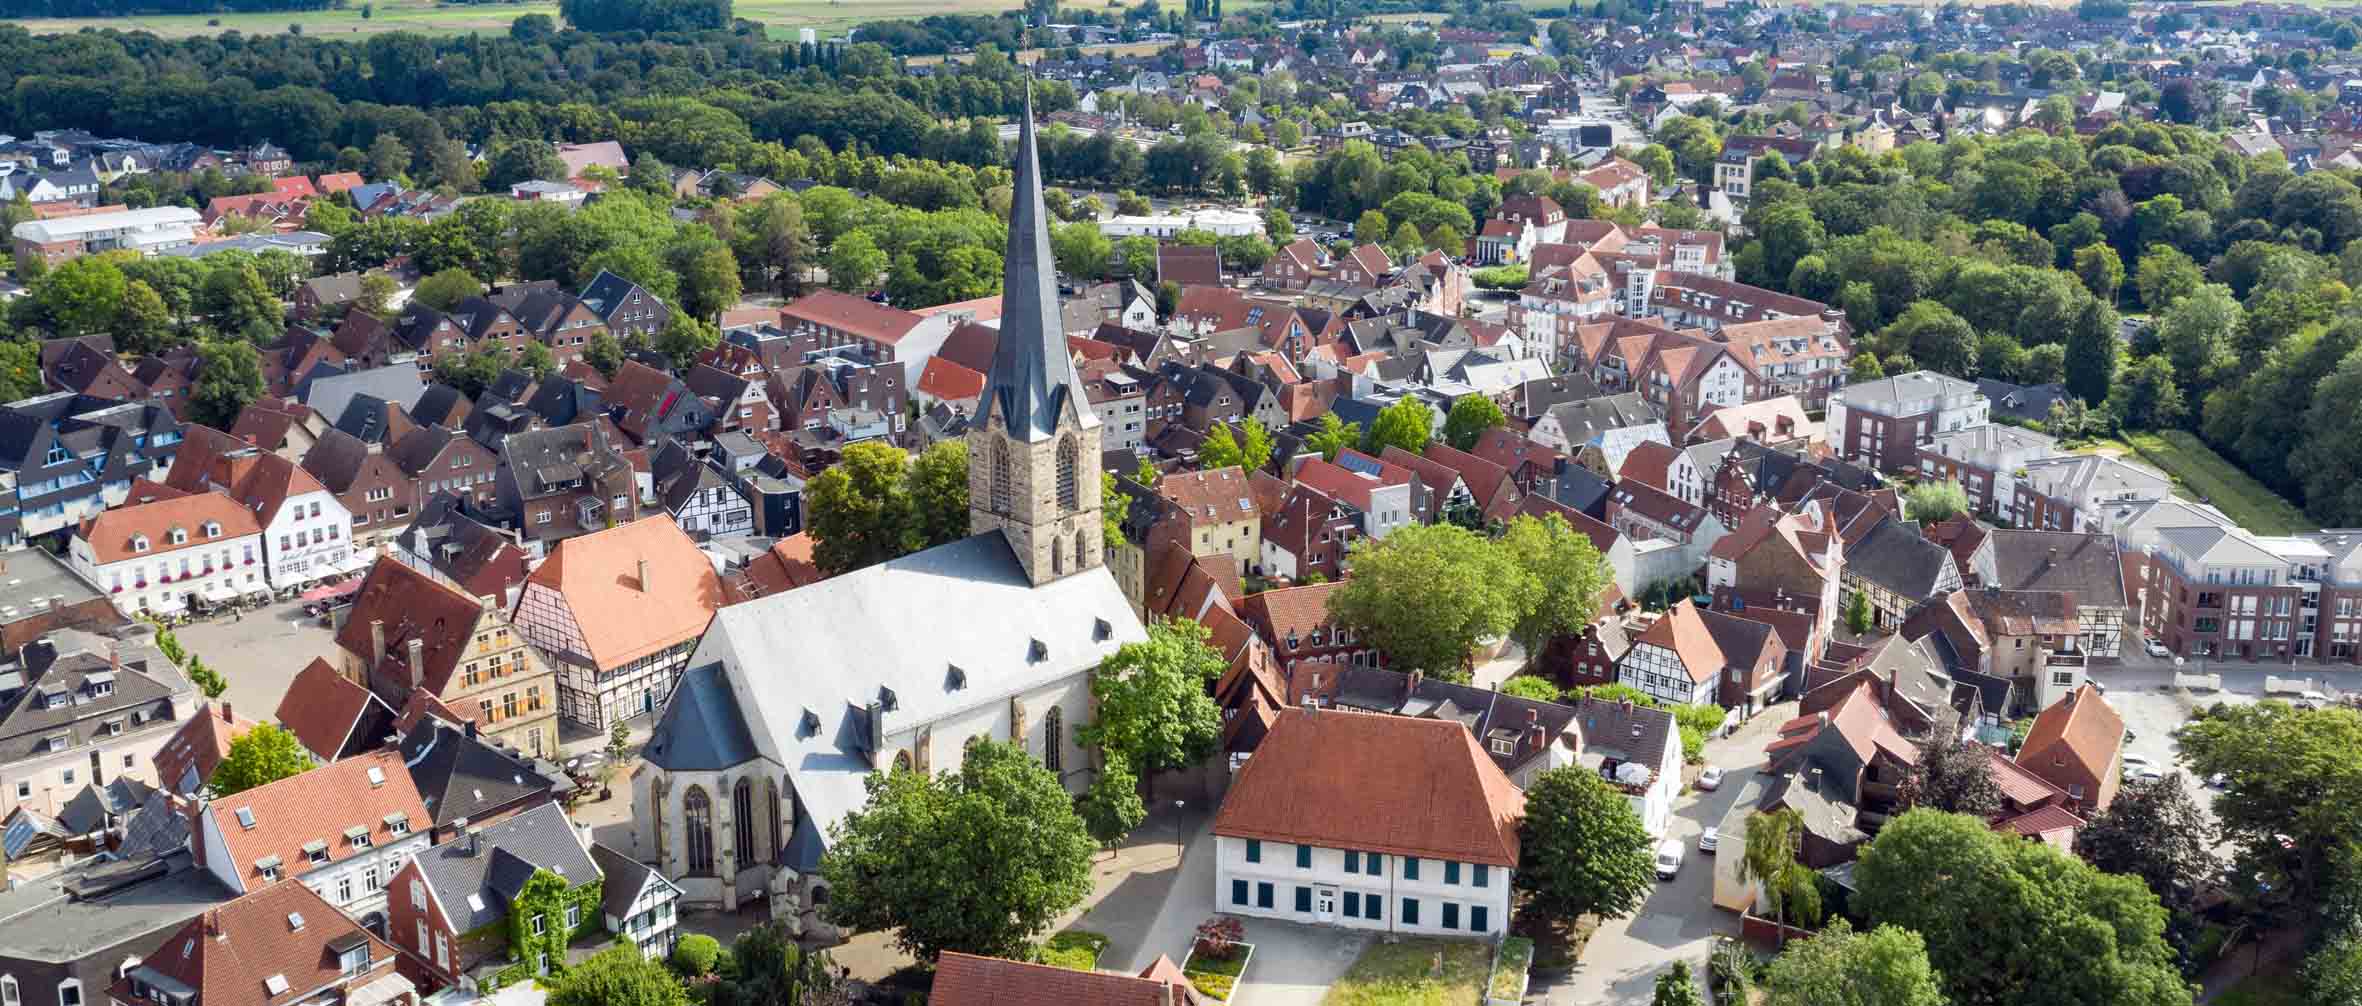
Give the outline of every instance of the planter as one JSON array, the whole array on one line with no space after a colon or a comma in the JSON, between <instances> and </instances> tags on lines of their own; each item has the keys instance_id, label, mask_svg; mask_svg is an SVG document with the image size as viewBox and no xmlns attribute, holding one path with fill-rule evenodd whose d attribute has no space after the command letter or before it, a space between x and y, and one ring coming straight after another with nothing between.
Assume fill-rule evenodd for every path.
<instances>
[{"instance_id":1,"label":"planter","mask_svg":"<svg viewBox=\"0 0 2362 1006\"><path fill-rule=\"evenodd\" d=\"M1251 961L1255 944L1241 942L1236 944L1240 952L1234 960L1207 961L1201 966L1192 967L1199 963L1194 942L1189 954L1182 963L1182 971L1196 990L1210 1002L1227 1004L1234 998L1237 985Z\"/></svg>"},{"instance_id":2,"label":"planter","mask_svg":"<svg viewBox=\"0 0 2362 1006\"><path fill-rule=\"evenodd\" d=\"M1507 937L1497 946L1491 970L1488 976L1484 1002L1485 1006L1517 1006L1523 999L1530 980L1530 970L1534 948L1531 940L1523 937Z\"/></svg>"}]
</instances>

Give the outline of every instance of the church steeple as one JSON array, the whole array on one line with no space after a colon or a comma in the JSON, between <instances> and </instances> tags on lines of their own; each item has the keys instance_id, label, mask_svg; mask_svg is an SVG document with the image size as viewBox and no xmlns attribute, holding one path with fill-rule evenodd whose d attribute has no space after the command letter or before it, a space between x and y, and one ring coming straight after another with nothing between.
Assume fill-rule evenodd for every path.
<instances>
[{"instance_id":1,"label":"church steeple","mask_svg":"<svg viewBox=\"0 0 2362 1006\"><path fill-rule=\"evenodd\" d=\"M1052 436L1066 417L1084 426L1097 426L1097 419L1081 389L1066 345L1056 283L1056 267L1047 225L1032 106L1030 74L1017 147L1009 230L1005 252L1003 306L999 339L977 418L978 424L1001 418L1013 438L1035 442ZM1073 415L1063 415L1071 404Z\"/></svg>"},{"instance_id":2,"label":"church steeple","mask_svg":"<svg viewBox=\"0 0 2362 1006\"><path fill-rule=\"evenodd\" d=\"M1101 430L1067 347L1056 284L1055 262L1048 234L1029 78L1016 154L999 335L986 387L968 434L971 532L1001 531L1030 582L1036 586L1101 565L1103 553L1099 479Z\"/></svg>"}]
</instances>

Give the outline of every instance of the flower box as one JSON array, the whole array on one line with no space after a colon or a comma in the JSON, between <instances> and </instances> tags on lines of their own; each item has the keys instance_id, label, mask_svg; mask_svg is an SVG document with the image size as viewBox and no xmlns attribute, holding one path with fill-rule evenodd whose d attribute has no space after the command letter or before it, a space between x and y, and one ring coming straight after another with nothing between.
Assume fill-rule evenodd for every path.
<instances>
[{"instance_id":1,"label":"flower box","mask_svg":"<svg viewBox=\"0 0 2362 1006\"><path fill-rule=\"evenodd\" d=\"M1227 959L1200 958L1194 945L1182 965L1182 971L1194 989L1209 1002L1226 1004L1232 1001L1238 984L1251 960L1255 944L1240 942L1233 945L1237 948L1237 956Z\"/></svg>"}]
</instances>

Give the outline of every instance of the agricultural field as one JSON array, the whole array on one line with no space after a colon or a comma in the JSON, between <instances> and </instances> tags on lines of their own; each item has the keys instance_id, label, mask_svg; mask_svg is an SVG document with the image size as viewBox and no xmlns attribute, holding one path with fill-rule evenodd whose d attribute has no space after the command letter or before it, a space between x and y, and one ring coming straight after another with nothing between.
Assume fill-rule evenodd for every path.
<instances>
[{"instance_id":1,"label":"agricultural field","mask_svg":"<svg viewBox=\"0 0 2362 1006\"><path fill-rule=\"evenodd\" d=\"M164 37L206 36L234 29L249 34L280 34L299 24L303 33L331 37L349 37L396 31L448 34L504 32L516 17L534 13L557 15L557 3L545 0L476 4L442 4L427 0L369 0L369 17L363 17L364 0L350 0L344 9L102 18L25 19L14 22L36 33L63 33L95 28L151 32ZM765 23L774 38L793 38L799 29L812 28L826 37L867 21L953 13L989 13L1019 7L1018 0L735 0L736 16Z\"/></svg>"}]
</instances>

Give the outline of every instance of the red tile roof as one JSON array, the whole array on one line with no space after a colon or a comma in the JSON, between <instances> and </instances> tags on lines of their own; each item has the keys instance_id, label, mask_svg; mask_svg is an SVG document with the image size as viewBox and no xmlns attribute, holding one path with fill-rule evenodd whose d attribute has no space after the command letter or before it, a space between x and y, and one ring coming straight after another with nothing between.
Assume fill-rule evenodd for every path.
<instances>
[{"instance_id":1,"label":"red tile roof","mask_svg":"<svg viewBox=\"0 0 2362 1006\"><path fill-rule=\"evenodd\" d=\"M1227 523L1256 519L1259 515L1249 480L1237 466L1227 468L1169 475L1158 482L1157 491L1166 499L1186 510L1193 521Z\"/></svg>"},{"instance_id":2,"label":"red tile roof","mask_svg":"<svg viewBox=\"0 0 2362 1006\"><path fill-rule=\"evenodd\" d=\"M792 327L802 321L833 329L875 342L892 345L926 319L920 315L876 303L861 297L829 290L820 290L797 300L781 309L782 322Z\"/></svg>"},{"instance_id":3,"label":"red tile roof","mask_svg":"<svg viewBox=\"0 0 2362 1006\"><path fill-rule=\"evenodd\" d=\"M658 515L560 542L547 560L528 577L528 591L534 585L550 586L563 595L594 662L601 668L615 668L702 634L715 611L727 600L713 565L670 517ZM645 561L652 584L638 582L641 563Z\"/></svg>"},{"instance_id":4,"label":"red tile roof","mask_svg":"<svg viewBox=\"0 0 2362 1006\"><path fill-rule=\"evenodd\" d=\"M227 496L216 493L195 493L161 498L106 510L84 522L77 534L89 543L97 562L103 564L157 556L226 543L244 536L260 535L261 529L254 513ZM175 545L170 534L176 528L184 532L186 540ZM145 537L146 549L135 551L134 540ZM140 499L142 482L134 486L131 499ZM209 523L217 527L217 533L209 536L204 532Z\"/></svg>"},{"instance_id":5,"label":"red tile roof","mask_svg":"<svg viewBox=\"0 0 2362 1006\"><path fill-rule=\"evenodd\" d=\"M320 991L347 981L332 943L365 940L373 967L352 978L354 982L375 981L379 975L393 975L394 948L362 928L301 882L290 879L260 888L187 921L140 962L195 991L195 1001L210 1006L278 1006L307 1001L342 1001L343 996L318 997ZM130 978L123 978L107 991L118 1002L145 1004L154 1001L135 994Z\"/></svg>"},{"instance_id":6,"label":"red tile roof","mask_svg":"<svg viewBox=\"0 0 2362 1006\"><path fill-rule=\"evenodd\" d=\"M275 714L280 725L296 736L306 749L325 761L336 759L342 753L356 723L371 703L379 701L364 687L344 677L324 659L314 658L290 684Z\"/></svg>"},{"instance_id":7,"label":"red tile roof","mask_svg":"<svg viewBox=\"0 0 2362 1006\"><path fill-rule=\"evenodd\" d=\"M374 843L390 842L427 828L432 821L398 751L388 749L317 767L303 773L212 801L204 809L224 846L217 853L227 856L226 869L252 888L266 883L256 863L275 856L285 877L299 877L314 866L303 850L308 843L325 842L330 865L360 853L344 836L348 828L365 827ZM395 834L387 819L396 814L407 823L403 834ZM240 810L255 823L250 827L241 823ZM209 844L206 856L217 854Z\"/></svg>"},{"instance_id":8,"label":"red tile roof","mask_svg":"<svg viewBox=\"0 0 2362 1006\"><path fill-rule=\"evenodd\" d=\"M1140 977L969 955L949 950L940 955L927 1001L934 1006L1029 1006L1048 1002L1065 1006L1184 1006L1190 1000L1186 985L1169 990L1167 982L1180 980L1177 969L1163 956Z\"/></svg>"},{"instance_id":9,"label":"red tile roof","mask_svg":"<svg viewBox=\"0 0 2362 1006\"><path fill-rule=\"evenodd\" d=\"M1519 854L1518 824L1524 810L1524 797L1459 721L1341 712L1316 712L1301 708L1283 711L1229 789L1214 825L1219 835L1515 867Z\"/></svg>"},{"instance_id":10,"label":"red tile roof","mask_svg":"<svg viewBox=\"0 0 2362 1006\"><path fill-rule=\"evenodd\" d=\"M374 562L352 602L348 616L335 638L340 650L360 657L369 672L390 673L396 684L409 687L408 646L414 639L421 644L422 687L440 696L451 680L480 623L489 616L483 603L476 597L396 560ZM382 623L382 650L372 623Z\"/></svg>"},{"instance_id":11,"label":"red tile roof","mask_svg":"<svg viewBox=\"0 0 2362 1006\"><path fill-rule=\"evenodd\" d=\"M952 402L969 402L981 397L988 376L938 355L927 360L915 390L919 395Z\"/></svg>"},{"instance_id":12,"label":"red tile roof","mask_svg":"<svg viewBox=\"0 0 2362 1006\"><path fill-rule=\"evenodd\" d=\"M2017 756L2018 764L2033 767L2050 758L2054 747L2097 779L2106 779L2121 746L2124 733L2124 720L2088 682L2040 712Z\"/></svg>"},{"instance_id":13,"label":"red tile roof","mask_svg":"<svg viewBox=\"0 0 2362 1006\"><path fill-rule=\"evenodd\" d=\"M158 778L164 788L178 792L182 778L193 771L196 785L202 787L228 752L232 742L254 728L256 721L236 717L228 704L201 703L193 717L173 734L152 758Z\"/></svg>"},{"instance_id":14,"label":"red tile roof","mask_svg":"<svg viewBox=\"0 0 2362 1006\"><path fill-rule=\"evenodd\" d=\"M749 562L733 579L731 595L732 602L781 593L825 579L813 560L814 541L807 531L777 540L770 549Z\"/></svg>"},{"instance_id":15,"label":"red tile roof","mask_svg":"<svg viewBox=\"0 0 2362 1006\"><path fill-rule=\"evenodd\" d=\"M2026 837L2038 838L2061 831L2073 831L2085 825L2085 820L2061 805L2053 804L2041 807L2026 814L2004 820L1994 825L1998 829L2007 830Z\"/></svg>"}]
</instances>

